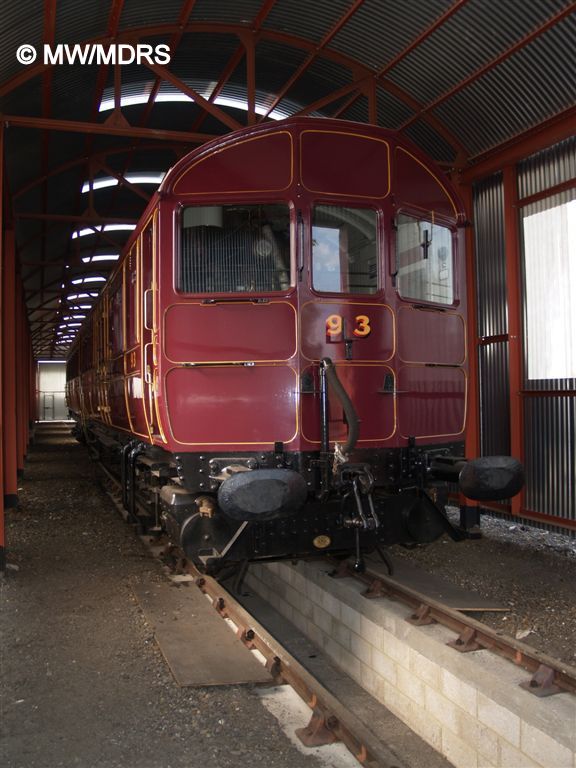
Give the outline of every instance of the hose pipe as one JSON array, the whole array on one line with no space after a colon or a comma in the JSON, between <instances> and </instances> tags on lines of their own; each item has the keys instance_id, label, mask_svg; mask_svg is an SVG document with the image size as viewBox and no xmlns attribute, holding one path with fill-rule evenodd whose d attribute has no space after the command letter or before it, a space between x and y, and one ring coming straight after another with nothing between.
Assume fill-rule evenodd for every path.
<instances>
[{"instance_id":1,"label":"hose pipe","mask_svg":"<svg viewBox=\"0 0 576 768\"><path fill-rule=\"evenodd\" d=\"M358 439L360 422L355 409L349 396L339 379L336 371L336 367L333 363L331 359L326 357L322 359L321 363L325 370L327 381L343 408L348 426L348 436L346 444L341 448L342 454L347 454L352 451L356 444Z\"/></svg>"}]
</instances>

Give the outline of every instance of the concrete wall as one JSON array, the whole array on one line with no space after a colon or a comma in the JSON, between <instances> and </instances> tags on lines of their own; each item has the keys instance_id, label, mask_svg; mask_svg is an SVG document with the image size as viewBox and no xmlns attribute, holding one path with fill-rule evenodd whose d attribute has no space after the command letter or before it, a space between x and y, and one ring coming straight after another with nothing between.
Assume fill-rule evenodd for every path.
<instances>
[{"instance_id":1,"label":"concrete wall","mask_svg":"<svg viewBox=\"0 0 576 768\"><path fill-rule=\"evenodd\" d=\"M417 628L404 620L410 609L387 599L368 600L362 596L363 586L351 579L331 579L330 568L322 563L275 563L268 565L251 565L246 583L297 626L355 680L458 768L576 768L576 697L564 693L540 700L517 685L530 677L527 672L483 650L462 655L444 644L455 637L451 631L437 625Z\"/></svg>"}]
</instances>

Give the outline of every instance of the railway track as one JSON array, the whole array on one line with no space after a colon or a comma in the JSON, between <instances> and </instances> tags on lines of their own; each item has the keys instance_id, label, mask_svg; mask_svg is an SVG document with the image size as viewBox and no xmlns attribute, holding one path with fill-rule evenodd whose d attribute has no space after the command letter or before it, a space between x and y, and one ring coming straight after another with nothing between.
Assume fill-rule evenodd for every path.
<instances>
[{"instance_id":1,"label":"railway track","mask_svg":"<svg viewBox=\"0 0 576 768\"><path fill-rule=\"evenodd\" d=\"M177 570L189 576L194 585L209 598L214 609L228 624L232 623L238 639L250 650L256 650L261 656L276 685L289 685L310 708L311 716L308 725L296 732L303 744L312 747L338 742L343 743L359 763L370 768L409 768L408 764L384 744L347 705L332 693L312 674L261 624L240 603L226 587L215 579L202 573L189 561L182 558L175 562ZM103 464L99 464L105 478L104 488L124 519L130 521L121 503L121 492L119 480ZM142 537L148 544L152 555L158 555L158 541L149 537Z\"/></svg>"},{"instance_id":2,"label":"railway track","mask_svg":"<svg viewBox=\"0 0 576 768\"><path fill-rule=\"evenodd\" d=\"M412 609L406 620L416 625L421 626L437 623L450 629L457 635L448 645L462 653L485 649L505 658L532 674L530 679L521 683L522 687L540 698L564 691L576 695L576 668L562 662L511 637L501 634L477 620L428 597L422 593L402 585L390 578L369 568L363 574L353 571L348 562L334 562L334 577L350 577L362 581L366 586L364 597L368 599L382 597L397 600Z\"/></svg>"},{"instance_id":3,"label":"railway track","mask_svg":"<svg viewBox=\"0 0 576 768\"><path fill-rule=\"evenodd\" d=\"M223 584L203 574L189 561L179 559L177 565L209 599L219 615L233 624L238 638L248 649L255 649L264 657L266 665L276 684L289 684L312 710L309 724L297 733L306 746L317 746L338 741L342 742L360 763L375 768L407 768L403 758L387 747L364 722L318 680L247 610ZM521 686L538 696L547 696L560 691L576 694L576 669L514 639L500 634L479 621L398 583L381 573L369 570L360 574L353 571L347 562L334 563L334 577L350 577L361 580L366 588L363 596L367 599L383 597L401 602L409 608L408 621L421 626L436 623L443 625L455 633L455 639L449 643L456 651L464 652L485 649L501 656L528 671L531 676ZM103 466L106 479L107 491L124 517L128 517L120 502L120 486L118 480Z\"/></svg>"},{"instance_id":4,"label":"railway track","mask_svg":"<svg viewBox=\"0 0 576 768\"><path fill-rule=\"evenodd\" d=\"M265 659L266 667L274 678L275 684L288 684L312 710L309 725L296 731L300 739L306 746L314 747L339 741L343 743L359 762L371 768L408 768L405 762L377 738L363 722L316 678L229 593L224 586L212 578L201 574L192 564L186 569L195 577L195 583L211 600L214 608L222 618L233 622L238 639L251 650L256 649Z\"/></svg>"}]
</instances>

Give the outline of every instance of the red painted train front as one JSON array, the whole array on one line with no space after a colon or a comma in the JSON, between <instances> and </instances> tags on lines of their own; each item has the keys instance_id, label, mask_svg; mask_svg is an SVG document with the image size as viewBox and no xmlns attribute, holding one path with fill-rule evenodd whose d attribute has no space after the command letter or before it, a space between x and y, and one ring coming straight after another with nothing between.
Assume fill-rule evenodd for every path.
<instances>
[{"instance_id":1,"label":"red painted train front","mask_svg":"<svg viewBox=\"0 0 576 768\"><path fill-rule=\"evenodd\" d=\"M125 507L145 527L161 528L198 563L214 570L225 561L304 556L320 552L344 553L399 540L425 540L437 536L447 524L438 502L441 478L455 479L464 473L463 486L469 496L502 498L513 492L519 475L506 464L504 484L462 460L467 394L463 208L443 174L402 138L376 127L333 120L303 118L248 128L212 142L185 157L167 174L73 348L68 364L68 403L85 439L123 480Z\"/></svg>"}]
</instances>

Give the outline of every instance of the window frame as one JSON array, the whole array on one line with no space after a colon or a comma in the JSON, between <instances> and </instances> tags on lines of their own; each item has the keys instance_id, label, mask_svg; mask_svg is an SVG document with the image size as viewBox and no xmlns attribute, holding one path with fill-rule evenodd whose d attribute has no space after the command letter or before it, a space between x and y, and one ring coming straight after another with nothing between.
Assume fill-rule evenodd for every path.
<instances>
[{"instance_id":1,"label":"window frame","mask_svg":"<svg viewBox=\"0 0 576 768\"><path fill-rule=\"evenodd\" d=\"M124 282L124 269L122 264L122 269L116 272L111 276L108 289L107 302L108 326L108 339L109 357L113 360L122 356L126 348L125 343L125 305Z\"/></svg>"},{"instance_id":2,"label":"window frame","mask_svg":"<svg viewBox=\"0 0 576 768\"><path fill-rule=\"evenodd\" d=\"M327 296L344 300L350 297L366 300L370 300L383 294L385 288L386 272L384 265L386 261L386 249L387 245L383 225L384 218L382 208L364 200L360 202L336 200L332 198L318 198L310 202L307 213L308 217L307 233L308 239L308 246L307 250L309 261L309 289L316 296ZM376 254L376 265L377 269L376 282L376 288L374 292L330 291L324 291L314 287L314 260L313 231L314 211L317 206L327 206L366 210L375 212Z\"/></svg>"},{"instance_id":3,"label":"window frame","mask_svg":"<svg viewBox=\"0 0 576 768\"><path fill-rule=\"evenodd\" d=\"M295 291L298 282L297 245L298 228L297 223L296 207L293 201L284 199L263 200L259 199L252 200L240 199L235 200L218 198L214 200L205 200L192 203L188 201L180 201L175 211L174 222L173 275L173 292L180 297L196 297L207 298L234 297L240 299L256 298L270 296L283 296L288 295ZM289 286L283 289L273 290L241 291L187 291L179 288L181 263L183 223L184 212L188 208L243 206L285 206L289 216L289 234L290 238L289 249Z\"/></svg>"},{"instance_id":4,"label":"window frame","mask_svg":"<svg viewBox=\"0 0 576 768\"><path fill-rule=\"evenodd\" d=\"M399 300L409 304L414 304L443 309L455 309L461 304L460 295L459 232L458 223L434 212L407 206L403 206L394 210L393 215L393 224L391 228L390 263L390 273L395 292ZM452 257L452 299L450 303L429 300L417 297L403 295L400 291L398 247L398 220L400 216L408 216L421 222L425 221L431 224L440 226L448 230L451 235Z\"/></svg>"},{"instance_id":5,"label":"window frame","mask_svg":"<svg viewBox=\"0 0 576 768\"><path fill-rule=\"evenodd\" d=\"M525 223L530 217L553 211L569 204L576 205L576 185L560 191L545 190L536 201L524 203L520 200L518 221L521 275L522 344L523 352L523 386L530 391L545 388L561 391L566 388L573 388L576 378L573 368L564 368L560 376L557 369L553 369L553 375L535 376L545 367L550 357L562 361L565 366L568 362L573 366L574 358L549 353L549 344L557 345L560 338L563 342L560 348L570 347L570 333L559 335L556 321L552 321L549 308L550 296L556 296L556 313L558 305L558 288L549 277L551 272L556 279L560 274L565 281L566 275L563 269L554 271L550 266L550 252L537 258L532 250L533 242L528 240ZM534 287L538 285L535 275L540 264L545 264L546 279L541 293ZM552 229L557 237L558 229L556 221L552 227L548 222L545 227L540 223L538 229L547 235ZM553 254L557 263L561 260L563 253L556 248ZM568 246L566 255L567 263L571 260ZM566 306L573 306L568 294ZM573 283L568 281L567 295ZM547 329L541 334L539 326ZM569 234L565 242L571 243ZM567 230L571 229L568 221Z\"/></svg>"}]
</instances>

